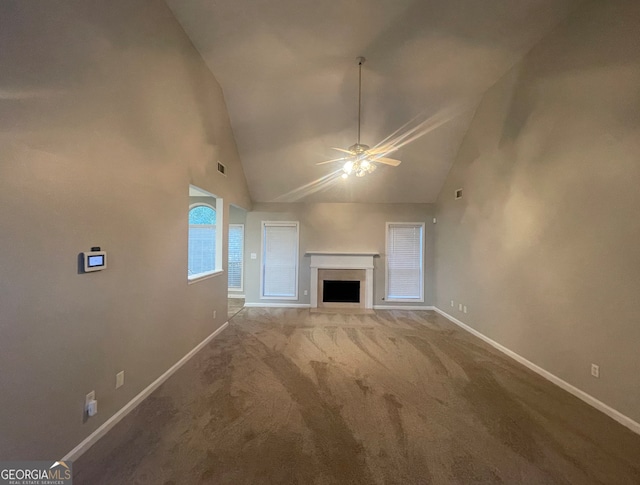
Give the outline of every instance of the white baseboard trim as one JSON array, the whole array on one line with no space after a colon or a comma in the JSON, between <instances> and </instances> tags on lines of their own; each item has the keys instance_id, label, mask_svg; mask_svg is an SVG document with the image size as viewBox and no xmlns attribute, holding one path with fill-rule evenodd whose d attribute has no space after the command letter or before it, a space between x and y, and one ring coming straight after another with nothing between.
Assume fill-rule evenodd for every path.
<instances>
[{"instance_id":1,"label":"white baseboard trim","mask_svg":"<svg viewBox=\"0 0 640 485\"><path fill-rule=\"evenodd\" d=\"M228 293L228 298L232 298L243 299L245 298L245 295L243 294Z\"/></svg>"},{"instance_id":2,"label":"white baseboard trim","mask_svg":"<svg viewBox=\"0 0 640 485\"><path fill-rule=\"evenodd\" d=\"M375 310L418 310L431 311L435 310L435 306L419 306L415 305L409 306L410 305L405 306L399 305L374 305L373 308Z\"/></svg>"},{"instance_id":3,"label":"white baseboard trim","mask_svg":"<svg viewBox=\"0 0 640 485\"><path fill-rule=\"evenodd\" d=\"M244 306L251 308L311 308L310 304L279 303L245 302ZM432 311L437 309L433 306L415 306L406 305L408 306L396 305L374 305L373 310L417 310Z\"/></svg>"},{"instance_id":4,"label":"white baseboard trim","mask_svg":"<svg viewBox=\"0 0 640 485\"><path fill-rule=\"evenodd\" d=\"M188 361L205 346L225 329L228 327L229 323L225 322L224 324L207 337L171 367L112 416L89 436L63 457L61 461L75 461L119 422L133 410L145 399Z\"/></svg>"},{"instance_id":5,"label":"white baseboard trim","mask_svg":"<svg viewBox=\"0 0 640 485\"><path fill-rule=\"evenodd\" d=\"M536 373L561 388L602 412L634 432L640 435L640 423L637 422L587 393L540 367L525 358L514 352L450 315L435 306L435 311L463 329L484 341L490 345Z\"/></svg>"},{"instance_id":6,"label":"white baseboard trim","mask_svg":"<svg viewBox=\"0 0 640 485\"><path fill-rule=\"evenodd\" d=\"M244 307L263 308L310 308L310 304L305 304L283 303L273 303L251 302L249 303L245 302Z\"/></svg>"}]
</instances>

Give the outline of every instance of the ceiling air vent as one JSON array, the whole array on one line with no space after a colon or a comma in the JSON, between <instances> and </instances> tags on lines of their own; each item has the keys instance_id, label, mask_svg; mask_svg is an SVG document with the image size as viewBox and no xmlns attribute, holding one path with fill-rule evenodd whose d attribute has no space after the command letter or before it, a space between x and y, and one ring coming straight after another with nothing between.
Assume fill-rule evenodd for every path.
<instances>
[{"instance_id":1,"label":"ceiling air vent","mask_svg":"<svg viewBox=\"0 0 640 485\"><path fill-rule=\"evenodd\" d=\"M226 175L226 166L224 165L220 162L218 162L217 165L217 169L221 174Z\"/></svg>"},{"instance_id":2,"label":"ceiling air vent","mask_svg":"<svg viewBox=\"0 0 640 485\"><path fill-rule=\"evenodd\" d=\"M461 199L463 196L463 190L462 188L455 190L455 199Z\"/></svg>"}]
</instances>

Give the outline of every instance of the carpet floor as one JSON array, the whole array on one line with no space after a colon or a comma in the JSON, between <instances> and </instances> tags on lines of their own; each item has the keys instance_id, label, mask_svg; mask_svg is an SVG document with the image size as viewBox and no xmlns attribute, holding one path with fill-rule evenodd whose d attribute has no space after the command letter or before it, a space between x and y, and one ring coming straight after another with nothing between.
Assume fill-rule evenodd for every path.
<instances>
[{"instance_id":1,"label":"carpet floor","mask_svg":"<svg viewBox=\"0 0 640 485\"><path fill-rule=\"evenodd\" d=\"M640 484L640 436L486 345L432 311L378 311L370 315L313 313L308 310L244 308L230 321L231 325L74 463L74 484L143 484L166 485L201 484L612 484Z\"/></svg>"},{"instance_id":2,"label":"carpet floor","mask_svg":"<svg viewBox=\"0 0 640 485\"><path fill-rule=\"evenodd\" d=\"M243 298L228 298L228 318L230 319L238 313L244 307L245 299Z\"/></svg>"}]
</instances>

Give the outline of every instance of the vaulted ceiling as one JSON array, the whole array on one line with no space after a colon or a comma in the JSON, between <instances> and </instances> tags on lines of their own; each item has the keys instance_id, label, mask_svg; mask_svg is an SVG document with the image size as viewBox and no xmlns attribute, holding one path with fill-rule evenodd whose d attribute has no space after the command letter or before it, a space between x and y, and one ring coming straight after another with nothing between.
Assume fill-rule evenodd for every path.
<instances>
[{"instance_id":1,"label":"vaulted ceiling","mask_svg":"<svg viewBox=\"0 0 640 485\"><path fill-rule=\"evenodd\" d=\"M515 64L577 5L577 0L165 0L222 86L252 199L257 202L283 201L332 202L428 203L435 201L483 93ZM342 156L330 147L346 148L357 142L358 78L357 56L364 56L362 88L362 143L374 146L399 129L406 143L390 156L403 161L399 167L380 166L375 172L362 178L339 178L340 163L315 165L322 161Z\"/></svg>"}]
</instances>

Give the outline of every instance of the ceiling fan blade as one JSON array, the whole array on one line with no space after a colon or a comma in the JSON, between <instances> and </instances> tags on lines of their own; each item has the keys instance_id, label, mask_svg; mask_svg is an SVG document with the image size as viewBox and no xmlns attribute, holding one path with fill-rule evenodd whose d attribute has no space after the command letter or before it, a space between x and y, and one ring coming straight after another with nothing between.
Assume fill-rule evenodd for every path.
<instances>
[{"instance_id":1,"label":"ceiling fan blade","mask_svg":"<svg viewBox=\"0 0 640 485\"><path fill-rule=\"evenodd\" d=\"M341 158L340 158L324 161L316 163L316 165L320 165L337 162L349 160L349 157L343 157Z\"/></svg>"},{"instance_id":2,"label":"ceiling fan blade","mask_svg":"<svg viewBox=\"0 0 640 485\"><path fill-rule=\"evenodd\" d=\"M374 147L366 151L372 155L385 154L391 153L397 150L398 148L389 145L389 146Z\"/></svg>"},{"instance_id":3,"label":"ceiling fan blade","mask_svg":"<svg viewBox=\"0 0 640 485\"><path fill-rule=\"evenodd\" d=\"M350 155L354 155L354 153L352 151L345 149L334 147L332 147L332 149L345 153L349 154Z\"/></svg>"},{"instance_id":4,"label":"ceiling fan blade","mask_svg":"<svg viewBox=\"0 0 640 485\"><path fill-rule=\"evenodd\" d=\"M402 161L386 157L381 157L379 158L374 158L373 161L393 166L398 166L401 162Z\"/></svg>"}]
</instances>

